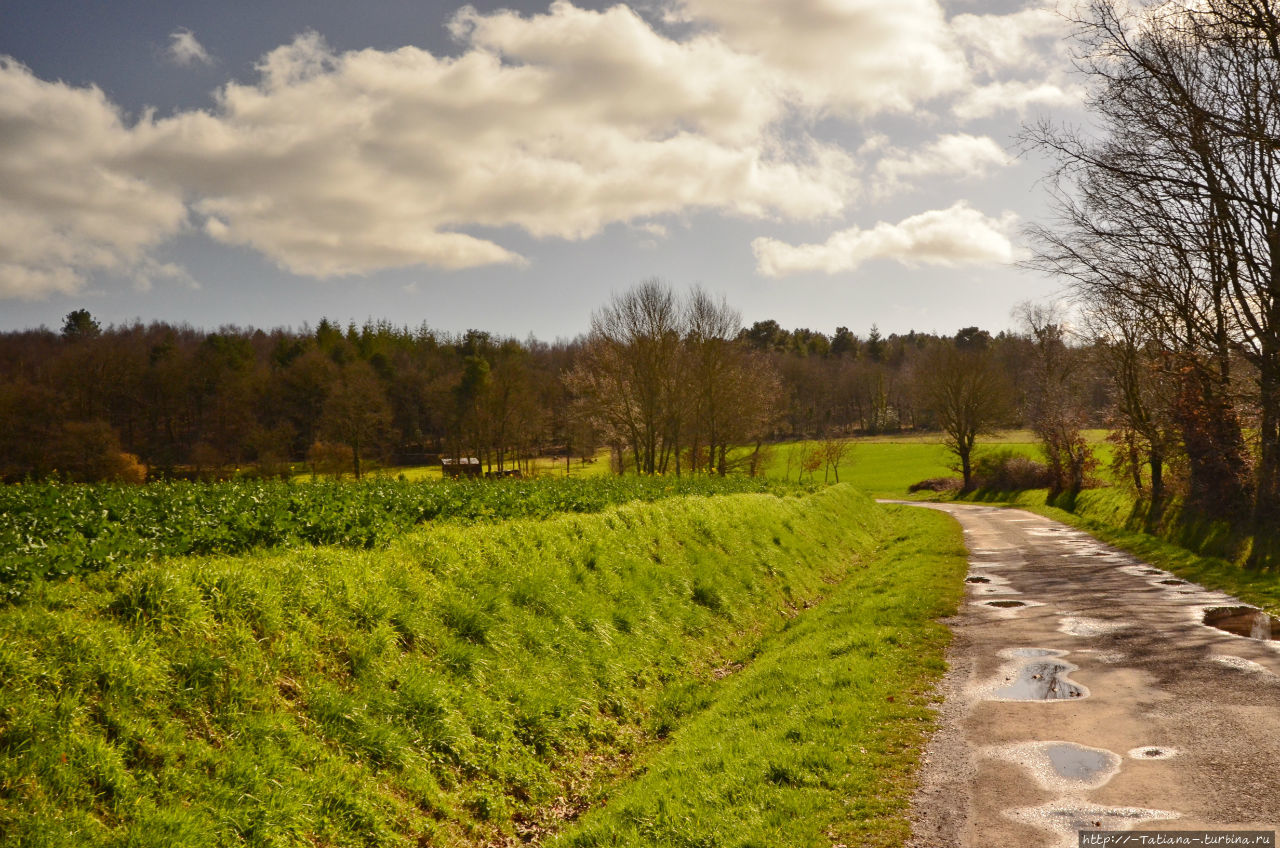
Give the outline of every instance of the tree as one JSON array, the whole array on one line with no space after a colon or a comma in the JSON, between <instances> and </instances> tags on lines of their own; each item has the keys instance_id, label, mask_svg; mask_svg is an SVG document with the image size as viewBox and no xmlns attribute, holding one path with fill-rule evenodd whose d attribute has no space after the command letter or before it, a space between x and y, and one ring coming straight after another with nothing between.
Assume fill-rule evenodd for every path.
<instances>
[{"instance_id":1,"label":"tree","mask_svg":"<svg viewBox=\"0 0 1280 848\"><path fill-rule=\"evenodd\" d=\"M568 381L579 399L579 411L597 424L609 441L629 445L637 473L652 474L663 472L671 455L678 455L680 430L684 412L680 407L682 337L686 326L674 292L658 279L649 279L623 294L613 296L609 304L592 314L590 334L578 364Z\"/></svg>"},{"instance_id":2,"label":"tree","mask_svg":"<svg viewBox=\"0 0 1280 848\"><path fill-rule=\"evenodd\" d=\"M101 327L88 310L81 308L68 313L65 317L61 332L62 338L68 341L75 341L96 338L101 334Z\"/></svg>"},{"instance_id":3,"label":"tree","mask_svg":"<svg viewBox=\"0 0 1280 848\"><path fill-rule=\"evenodd\" d=\"M951 343L941 342L929 352L922 375L925 397L945 436L944 444L960 463L965 491L973 489L972 459L978 436L993 433L997 425L1002 424L1008 412L1006 387L991 355L984 345L973 344L973 333L962 330Z\"/></svg>"},{"instance_id":4,"label":"tree","mask_svg":"<svg viewBox=\"0 0 1280 848\"><path fill-rule=\"evenodd\" d=\"M1190 499L1212 514L1241 518L1251 491L1255 529L1266 530L1280 520L1280 142L1280 21L1271 0L1201 0L1134 7L1116 0L1094 0L1079 21L1081 65L1092 85L1088 104L1102 133L1096 138L1042 124L1028 131L1026 140L1057 157L1059 227L1042 230L1038 264L1070 277L1080 297L1131 306L1172 357L1179 382L1176 406L1191 472ZM1252 482L1234 397L1236 362L1246 362L1256 380L1251 396L1259 447Z\"/></svg>"},{"instance_id":5,"label":"tree","mask_svg":"<svg viewBox=\"0 0 1280 848\"><path fill-rule=\"evenodd\" d=\"M320 430L336 441L349 447L352 452L352 468L355 478L360 479L363 472L363 462L370 450L375 448L386 435L391 421L391 413L385 392L372 368L367 363L357 360L342 369L341 376L325 403Z\"/></svg>"},{"instance_id":6,"label":"tree","mask_svg":"<svg viewBox=\"0 0 1280 848\"><path fill-rule=\"evenodd\" d=\"M1080 352L1067 345L1067 333L1060 314L1055 309L1023 304L1019 310L1032 341L1030 368L1032 381L1026 414L1029 424L1038 437L1052 478L1051 491L1077 493L1084 487L1087 475L1095 463L1092 451L1082 433L1088 419L1082 386L1083 358Z\"/></svg>"}]
</instances>

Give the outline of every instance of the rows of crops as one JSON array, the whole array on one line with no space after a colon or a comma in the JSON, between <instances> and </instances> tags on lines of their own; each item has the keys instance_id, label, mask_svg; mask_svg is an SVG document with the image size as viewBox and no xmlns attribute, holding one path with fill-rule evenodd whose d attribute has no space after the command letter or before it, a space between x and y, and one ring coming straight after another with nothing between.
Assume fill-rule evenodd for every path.
<instances>
[{"instance_id":1,"label":"rows of crops","mask_svg":"<svg viewBox=\"0 0 1280 848\"><path fill-rule=\"evenodd\" d=\"M0 593L15 600L33 578L56 578L121 566L134 560L189 554L234 553L263 548L296 545L334 545L357 548L373 548L414 525L433 520L481 521L544 516L564 512L593 512L618 503L672 496L762 491L769 484L749 477L687 477L675 478L542 479L525 481L441 482L370 481L359 483L300 483L256 481L205 484L180 482L144 486L32 484L0 487Z\"/></svg>"}]
</instances>

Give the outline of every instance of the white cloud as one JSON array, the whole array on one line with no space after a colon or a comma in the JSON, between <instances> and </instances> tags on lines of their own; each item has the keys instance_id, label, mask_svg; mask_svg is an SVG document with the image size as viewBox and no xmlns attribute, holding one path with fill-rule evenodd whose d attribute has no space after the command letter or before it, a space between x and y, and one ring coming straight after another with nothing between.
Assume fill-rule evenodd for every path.
<instances>
[{"instance_id":1,"label":"white cloud","mask_svg":"<svg viewBox=\"0 0 1280 848\"><path fill-rule=\"evenodd\" d=\"M165 53L169 60L175 64L184 67L189 67L195 65L213 65L213 59L206 49L196 38L191 30L183 28L170 33L170 43Z\"/></svg>"},{"instance_id":2,"label":"white cloud","mask_svg":"<svg viewBox=\"0 0 1280 848\"><path fill-rule=\"evenodd\" d=\"M737 0L680 0L678 8L687 20L712 25L724 41L743 54L758 57L811 107L820 111L833 110L865 116L885 112L910 112L927 101L962 90L970 77L964 54L936 0Z\"/></svg>"},{"instance_id":3,"label":"white cloud","mask_svg":"<svg viewBox=\"0 0 1280 848\"><path fill-rule=\"evenodd\" d=\"M188 112L139 126L139 169L185 185L200 198L195 205L211 238L254 247L295 273L319 276L357 273L422 263L450 269L522 260L494 241L463 229L518 227L539 238L586 239L608 225L704 208L750 217L812 218L838 214L855 188L854 165L846 152L802 137L784 143L773 130L783 105L754 64L708 36L677 43L658 34L625 6L594 13L557 1L547 14L524 18L508 11L486 16L464 7L451 27L468 48L457 58L438 58L414 47L334 53L312 33L265 56L255 85L229 84L220 91L215 112Z\"/></svg>"},{"instance_id":4,"label":"white cloud","mask_svg":"<svg viewBox=\"0 0 1280 848\"><path fill-rule=\"evenodd\" d=\"M961 202L945 209L928 211L905 219L896 224L881 222L869 229L854 227L832 234L823 244L792 245L770 238L758 238L751 243L757 262L757 271L765 276L778 277L796 273L819 272L830 274L853 271L865 262L877 259L893 260L908 266L929 265L952 267L964 265L1007 264L1015 259L1017 252L1009 236L1017 220L1010 212L998 219L991 218Z\"/></svg>"},{"instance_id":5,"label":"white cloud","mask_svg":"<svg viewBox=\"0 0 1280 848\"><path fill-rule=\"evenodd\" d=\"M525 261L502 242L509 227L539 238L586 239L613 223L660 227L662 217L704 211L762 220L837 220L868 181L877 196L928 180L986 173L1005 158L990 138L952 131L913 151L876 137L855 153L811 135L817 117L864 121L881 114L961 121L1036 104L1063 104L1076 95L1039 51L1055 35L1043 11L949 17L936 0L670 0L653 15L681 18L676 37L657 30L624 4L596 12L555 0L544 14L482 13L464 6L449 23L458 55L442 58L420 49L334 51L311 32L264 55L251 82L230 82L217 91L212 109L145 116L130 126L99 90L41 81L11 60L0 63L0 226L0 298L75 291L96 271L133 275L141 286L154 279L187 280L147 264L149 250L184 227L189 208L201 231L214 240L252 248L295 274L323 277L418 265L451 269ZM171 33L167 56L183 66L214 61L189 29ZM917 219L833 235L865 246ZM762 239L773 255L805 250Z\"/></svg>"},{"instance_id":6,"label":"white cloud","mask_svg":"<svg viewBox=\"0 0 1280 848\"><path fill-rule=\"evenodd\" d=\"M984 176L994 169L1010 164L1010 156L990 137L959 133L944 135L921 147L910 151L890 148L877 162L874 169L876 192L882 196L900 191L921 181L950 178L974 178Z\"/></svg>"},{"instance_id":7,"label":"white cloud","mask_svg":"<svg viewBox=\"0 0 1280 848\"><path fill-rule=\"evenodd\" d=\"M132 154L133 138L117 111L97 88L80 88L40 81L22 64L0 56L0 138L4 138L4 155L0 157L0 297L39 299L53 293L73 293L85 287L86 275L99 270L130 275L143 265L147 250L179 230L187 217L178 191L143 179L124 164Z\"/></svg>"}]
</instances>

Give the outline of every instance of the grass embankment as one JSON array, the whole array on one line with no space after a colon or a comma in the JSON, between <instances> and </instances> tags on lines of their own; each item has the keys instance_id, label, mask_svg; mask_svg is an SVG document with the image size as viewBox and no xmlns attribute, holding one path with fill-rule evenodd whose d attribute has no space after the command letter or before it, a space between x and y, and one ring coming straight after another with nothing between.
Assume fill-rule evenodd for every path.
<instances>
[{"instance_id":1,"label":"grass embankment","mask_svg":"<svg viewBox=\"0 0 1280 848\"><path fill-rule=\"evenodd\" d=\"M878 558L857 568L828 601L763 643L758 660L720 684L709 707L674 734L670 744L645 764L646 772L602 808L596 808L553 844L560 846L772 846L898 845L908 836L906 813L923 735L933 727L929 691L946 668L942 655L950 634L937 618L954 612L962 592L966 561L961 533L955 523L937 512L900 507L893 510L896 536Z\"/></svg>"},{"instance_id":2,"label":"grass embankment","mask_svg":"<svg viewBox=\"0 0 1280 848\"><path fill-rule=\"evenodd\" d=\"M977 493L974 499L1020 507L1075 526L1152 564L1166 569L1185 579L1232 594L1249 603L1280 613L1280 577L1274 565L1267 569L1247 568L1241 562L1249 540L1234 535L1226 523L1198 521L1182 513L1175 504L1166 509L1156 533L1147 532L1149 518L1146 504L1135 497L1132 491L1119 487L1084 490L1073 498L1051 499L1046 489L1011 493Z\"/></svg>"},{"instance_id":3,"label":"grass embankment","mask_svg":"<svg viewBox=\"0 0 1280 848\"><path fill-rule=\"evenodd\" d=\"M743 760L723 762L794 811L813 801L836 829L846 827L820 798L865 793L867 811L900 809L913 741L924 726L923 685L939 669L941 632L926 623L958 589L962 562L909 558L868 566L886 519L849 486L801 496L756 494L675 498L584 515L421 529L379 550L301 549L243 557L188 558L34 584L25 601L0 611L0 830L9 845L157 846L478 844L505 837L534 837L599 799L636 756L679 727L676 772L713 774L714 759L702 750L720 734L761 736ZM853 573L835 603L770 642L767 636ZM713 681L761 652L763 638L770 650L743 673ZM627 793L633 806L678 786ZM865 820L858 806L846 811L853 823Z\"/></svg>"}]
</instances>

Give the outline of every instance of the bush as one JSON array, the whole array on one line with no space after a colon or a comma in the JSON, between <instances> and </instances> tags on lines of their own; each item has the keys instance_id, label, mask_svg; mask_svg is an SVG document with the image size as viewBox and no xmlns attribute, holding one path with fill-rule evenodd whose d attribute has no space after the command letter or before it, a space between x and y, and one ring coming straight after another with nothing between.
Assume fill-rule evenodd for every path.
<instances>
[{"instance_id":1,"label":"bush","mask_svg":"<svg viewBox=\"0 0 1280 848\"><path fill-rule=\"evenodd\" d=\"M1009 491L1048 488L1053 482L1052 475L1047 465L1008 450L1002 450L979 456L974 463L974 476L979 488L1000 491Z\"/></svg>"},{"instance_id":2,"label":"bush","mask_svg":"<svg viewBox=\"0 0 1280 848\"><path fill-rule=\"evenodd\" d=\"M907 490L911 493L922 491L940 492L959 491L963 485L963 479L955 477L937 477L926 479L911 485Z\"/></svg>"}]
</instances>

